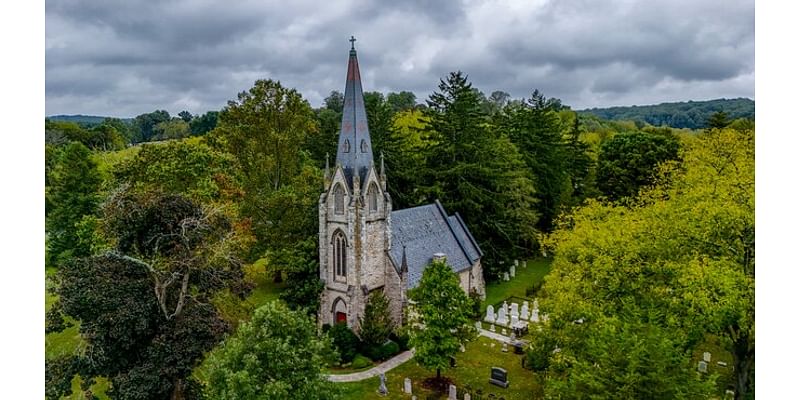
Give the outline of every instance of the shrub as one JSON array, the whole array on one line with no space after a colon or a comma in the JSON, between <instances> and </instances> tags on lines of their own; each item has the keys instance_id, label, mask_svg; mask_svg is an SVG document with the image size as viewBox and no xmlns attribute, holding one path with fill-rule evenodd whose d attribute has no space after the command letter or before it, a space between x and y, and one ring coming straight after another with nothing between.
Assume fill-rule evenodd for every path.
<instances>
[{"instance_id":1,"label":"shrub","mask_svg":"<svg viewBox=\"0 0 800 400\"><path fill-rule=\"evenodd\" d=\"M349 363L354 359L357 353L360 343L359 339L355 334L346 324L342 322L334 325L328 333L332 339L335 346L339 352L342 363Z\"/></svg>"},{"instance_id":2,"label":"shrub","mask_svg":"<svg viewBox=\"0 0 800 400\"><path fill-rule=\"evenodd\" d=\"M360 354L357 354L353 360L351 366L351 368L356 369L361 369L366 368L372 365L373 364L371 360L364 356Z\"/></svg>"},{"instance_id":3,"label":"shrub","mask_svg":"<svg viewBox=\"0 0 800 400\"><path fill-rule=\"evenodd\" d=\"M377 346L372 346L366 349L365 348L366 355L374 361L382 361L390 358L400 352L400 347L395 341L387 340L384 344Z\"/></svg>"},{"instance_id":4,"label":"shrub","mask_svg":"<svg viewBox=\"0 0 800 400\"><path fill-rule=\"evenodd\" d=\"M482 314L481 311L481 295L477 291L473 289L470 293L469 297L472 302L472 318L480 319Z\"/></svg>"},{"instance_id":5,"label":"shrub","mask_svg":"<svg viewBox=\"0 0 800 400\"><path fill-rule=\"evenodd\" d=\"M405 330L399 330L391 333L389 337L390 339L398 344L400 351L404 351L409 350L409 336Z\"/></svg>"}]
</instances>

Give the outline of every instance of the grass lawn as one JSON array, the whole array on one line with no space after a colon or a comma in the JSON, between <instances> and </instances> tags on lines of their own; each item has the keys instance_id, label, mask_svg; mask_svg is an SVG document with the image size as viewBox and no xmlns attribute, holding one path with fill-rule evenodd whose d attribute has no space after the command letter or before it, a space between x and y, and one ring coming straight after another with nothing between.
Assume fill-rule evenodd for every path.
<instances>
[{"instance_id":1,"label":"grass lawn","mask_svg":"<svg viewBox=\"0 0 800 400\"><path fill-rule=\"evenodd\" d=\"M530 399L539 391L534 372L521 368L521 355L516 355L512 352L502 353L500 343L484 337L480 337L466 346L466 352L457 354L457 368L444 370L441 374L454 380L457 388L468 384L474 389L481 389L485 399L491 393L509 400L518 399ZM419 399L424 399L428 396L433 396L437 393L423 389L421 384L424 379L435 375L435 371L429 371L419 366L413 358L407 362L388 372L386 376L389 394L386 398L378 395L379 378L375 377L359 382L339 384L343 391L344 399L408 399L412 397L402 392L403 382L406 377L411 378L413 393ZM491 369L494 365L508 370L509 388L505 389L492 385L488 382ZM445 392L440 398L448 398Z\"/></svg>"},{"instance_id":2,"label":"grass lawn","mask_svg":"<svg viewBox=\"0 0 800 400\"><path fill-rule=\"evenodd\" d=\"M487 305L495 305L512 296L525 297L525 291L535 283L543 280L545 276L549 273L552 260L548 258L544 259L540 259L528 260L527 264L527 268L523 268L521 263L516 269L516 276L507 282L501 281L488 284L486 288L486 298L481 307L481 314L485 315Z\"/></svg>"}]
</instances>

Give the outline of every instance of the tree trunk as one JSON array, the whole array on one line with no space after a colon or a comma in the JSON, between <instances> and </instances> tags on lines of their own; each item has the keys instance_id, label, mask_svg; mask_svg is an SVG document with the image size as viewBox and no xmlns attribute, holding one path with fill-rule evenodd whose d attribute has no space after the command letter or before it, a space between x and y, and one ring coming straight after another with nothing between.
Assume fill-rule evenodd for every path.
<instances>
[{"instance_id":1,"label":"tree trunk","mask_svg":"<svg viewBox=\"0 0 800 400\"><path fill-rule=\"evenodd\" d=\"M736 388L735 399L737 400L744 399L749 392L751 384L750 380L751 370L755 356L754 352L747 343L736 343L736 349L734 352L734 370L736 381Z\"/></svg>"},{"instance_id":2,"label":"tree trunk","mask_svg":"<svg viewBox=\"0 0 800 400\"><path fill-rule=\"evenodd\" d=\"M173 386L173 390L171 395L170 400L182 400L184 399L184 395L183 391L184 389L183 384L183 380L179 378L180 379L176 379Z\"/></svg>"},{"instance_id":3,"label":"tree trunk","mask_svg":"<svg viewBox=\"0 0 800 400\"><path fill-rule=\"evenodd\" d=\"M441 378L441 369L439 368L437 368L437 380Z\"/></svg>"}]
</instances>

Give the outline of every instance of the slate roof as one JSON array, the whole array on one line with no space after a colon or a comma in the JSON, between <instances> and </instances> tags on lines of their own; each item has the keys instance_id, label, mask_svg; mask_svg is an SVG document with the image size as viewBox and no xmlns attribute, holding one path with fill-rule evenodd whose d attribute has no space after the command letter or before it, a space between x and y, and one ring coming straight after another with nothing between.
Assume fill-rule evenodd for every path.
<instances>
[{"instance_id":1,"label":"slate roof","mask_svg":"<svg viewBox=\"0 0 800 400\"><path fill-rule=\"evenodd\" d=\"M470 268L474 263L483 254L461 218L458 214L448 217L438 199L435 203L417 207L394 211L391 213L392 245L389 255L398 272L401 266L405 246L408 275L407 284L408 288L415 288L420 280L424 269L431 261L435 253L442 253L446 255L448 265L457 273Z\"/></svg>"},{"instance_id":2,"label":"slate roof","mask_svg":"<svg viewBox=\"0 0 800 400\"><path fill-rule=\"evenodd\" d=\"M346 179L352 191L353 183L353 176L357 173L363 183L367 171L373 161L373 155L363 96L360 74L356 50L351 46L348 65L342 117L336 158L336 162L343 167Z\"/></svg>"}]
</instances>

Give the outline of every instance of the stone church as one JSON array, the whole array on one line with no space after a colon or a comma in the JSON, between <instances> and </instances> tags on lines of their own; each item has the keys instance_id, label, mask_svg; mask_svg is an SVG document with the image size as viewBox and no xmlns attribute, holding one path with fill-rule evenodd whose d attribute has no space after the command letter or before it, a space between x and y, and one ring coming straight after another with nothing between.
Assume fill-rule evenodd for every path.
<instances>
[{"instance_id":1,"label":"stone church","mask_svg":"<svg viewBox=\"0 0 800 400\"><path fill-rule=\"evenodd\" d=\"M332 324L345 321L356 332L368 297L372 291L382 290L389 300L391 317L398 324L403 324L403 310L407 303L407 290L417 287L425 267L435 258L444 258L459 277L462 289L468 293L474 291L483 296L485 288L481 264L482 252L459 213L450 216L439 202L402 210L393 210L391 197L387 191L387 177L381 156L379 169L375 166L364 102L357 56L351 39L342 119L335 164L332 170L326 165L324 191L319 198L319 235L320 277L324 284L319 313L319 324Z\"/></svg>"}]
</instances>

